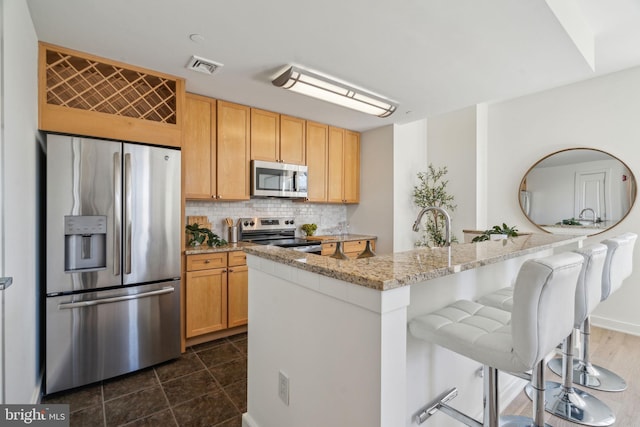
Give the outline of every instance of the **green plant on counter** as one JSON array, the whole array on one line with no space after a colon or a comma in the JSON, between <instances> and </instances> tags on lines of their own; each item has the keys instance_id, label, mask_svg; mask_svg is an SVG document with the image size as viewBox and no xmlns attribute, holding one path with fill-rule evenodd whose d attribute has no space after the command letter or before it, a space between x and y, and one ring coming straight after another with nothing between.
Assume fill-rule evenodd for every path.
<instances>
[{"instance_id":1,"label":"green plant on counter","mask_svg":"<svg viewBox=\"0 0 640 427\"><path fill-rule=\"evenodd\" d=\"M492 228L484 231L484 233L472 239L472 242L479 242L489 240L491 235L505 235L508 237L514 237L518 236L517 228L514 226L510 227L503 223L502 226L496 225Z\"/></svg>"},{"instance_id":2,"label":"green plant on counter","mask_svg":"<svg viewBox=\"0 0 640 427\"><path fill-rule=\"evenodd\" d=\"M188 246L197 246L201 245L206 241L207 246L215 247L224 245L228 244L226 240L220 238L217 234L213 233L210 229L205 227L201 227L196 223L190 225L186 225L186 230L193 236L189 239Z\"/></svg>"},{"instance_id":3,"label":"green plant on counter","mask_svg":"<svg viewBox=\"0 0 640 427\"><path fill-rule=\"evenodd\" d=\"M420 183L414 187L413 195L415 204L422 208L433 206L444 208L450 215L456 208L454 201L454 196L447 193L447 188L448 180L442 179L447 173L447 167L436 168L430 163L426 172L419 172L417 175ZM444 246L446 242L444 234L445 228L445 217L440 213L433 211L426 215L427 219L421 240L415 243L416 246ZM451 242L457 242L456 236L452 236Z\"/></svg>"},{"instance_id":4,"label":"green plant on counter","mask_svg":"<svg viewBox=\"0 0 640 427\"><path fill-rule=\"evenodd\" d=\"M314 223L310 223L312 224L305 224L301 225L301 229L305 232L306 236L313 236L316 230L317 230L317 225Z\"/></svg>"}]
</instances>

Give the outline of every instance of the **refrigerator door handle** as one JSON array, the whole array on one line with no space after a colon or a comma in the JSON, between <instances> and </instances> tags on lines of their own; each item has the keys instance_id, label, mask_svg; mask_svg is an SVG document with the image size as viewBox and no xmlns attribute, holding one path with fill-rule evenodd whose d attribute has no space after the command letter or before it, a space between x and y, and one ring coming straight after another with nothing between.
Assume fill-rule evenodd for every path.
<instances>
[{"instance_id":1,"label":"refrigerator door handle","mask_svg":"<svg viewBox=\"0 0 640 427\"><path fill-rule=\"evenodd\" d=\"M115 297L68 303L62 303L58 305L58 309L67 309L80 308L124 301L166 294L174 292L175 288L171 286L157 290L138 294Z\"/></svg>"},{"instance_id":2,"label":"refrigerator door handle","mask_svg":"<svg viewBox=\"0 0 640 427\"><path fill-rule=\"evenodd\" d=\"M113 267L115 276L119 276L121 273L121 244L122 222L122 208L121 203L122 181L122 174L120 157L120 153L115 152L113 157L114 183L114 201L113 205L114 213L114 225L113 248Z\"/></svg>"},{"instance_id":3,"label":"refrigerator door handle","mask_svg":"<svg viewBox=\"0 0 640 427\"><path fill-rule=\"evenodd\" d=\"M124 157L124 193L125 213L125 261L124 259L125 267L125 274L131 274L131 263L132 257L131 253L132 243L132 195L131 154L127 152Z\"/></svg>"}]
</instances>

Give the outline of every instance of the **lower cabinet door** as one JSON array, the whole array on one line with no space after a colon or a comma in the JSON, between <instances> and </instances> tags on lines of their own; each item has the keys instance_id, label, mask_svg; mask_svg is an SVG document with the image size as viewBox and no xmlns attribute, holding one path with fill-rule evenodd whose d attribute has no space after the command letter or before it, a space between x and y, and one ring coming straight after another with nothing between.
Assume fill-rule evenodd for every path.
<instances>
[{"instance_id":1,"label":"lower cabinet door","mask_svg":"<svg viewBox=\"0 0 640 427\"><path fill-rule=\"evenodd\" d=\"M227 269L211 269L207 270L186 272L186 337L188 338L211 332L221 330L227 328Z\"/></svg>"},{"instance_id":2,"label":"lower cabinet door","mask_svg":"<svg viewBox=\"0 0 640 427\"><path fill-rule=\"evenodd\" d=\"M247 324L248 318L248 268L245 264L244 266L236 266L229 269L228 278L228 327L233 327Z\"/></svg>"}]
</instances>

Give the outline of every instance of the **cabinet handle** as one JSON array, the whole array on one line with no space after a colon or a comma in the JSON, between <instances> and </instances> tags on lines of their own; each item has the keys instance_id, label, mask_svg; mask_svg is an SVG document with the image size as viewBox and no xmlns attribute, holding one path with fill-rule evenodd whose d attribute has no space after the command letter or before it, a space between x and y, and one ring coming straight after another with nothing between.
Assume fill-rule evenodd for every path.
<instances>
[{"instance_id":1,"label":"cabinet handle","mask_svg":"<svg viewBox=\"0 0 640 427\"><path fill-rule=\"evenodd\" d=\"M234 270L232 269L227 270L230 272L234 272Z\"/></svg>"},{"instance_id":2,"label":"cabinet handle","mask_svg":"<svg viewBox=\"0 0 640 427\"><path fill-rule=\"evenodd\" d=\"M207 259L203 262L206 264L208 264L212 261L208 259Z\"/></svg>"}]
</instances>

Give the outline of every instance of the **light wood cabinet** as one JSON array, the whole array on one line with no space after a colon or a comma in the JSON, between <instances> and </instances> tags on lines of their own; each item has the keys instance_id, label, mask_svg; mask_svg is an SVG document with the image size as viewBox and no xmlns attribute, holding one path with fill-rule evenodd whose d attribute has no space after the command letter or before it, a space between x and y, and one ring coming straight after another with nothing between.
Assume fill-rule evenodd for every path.
<instances>
[{"instance_id":1,"label":"light wood cabinet","mask_svg":"<svg viewBox=\"0 0 640 427\"><path fill-rule=\"evenodd\" d=\"M49 131L180 147L182 134L184 93L184 79L58 46L39 42L38 87L39 129Z\"/></svg>"},{"instance_id":2,"label":"light wood cabinet","mask_svg":"<svg viewBox=\"0 0 640 427\"><path fill-rule=\"evenodd\" d=\"M330 203L359 203L360 151L360 141L358 133L339 128L329 127L328 142L328 179L327 177L328 186L327 201Z\"/></svg>"},{"instance_id":3,"label":"light wood cabinet","mask_svg":"<svg viewBox=\"0 0 640 427\"><path fill-rule=\"evenodd\" d=\"M193 255L187 257L186 290L186 337L190 338L195 336L217 331L227 328L227 253L213 254ZM209 268L209 266L221 266L225 268Z\"/></svg>"},{"instance_id":4,"label":"light wood cabinet","mask_svg":"<svg viewBox=\"0 0 640 427\"><path fill-rule=\"evenodd\" d=\"M184 187L185 199L249 200L249 107L220 101L197 95L187 94L185 104L185 116L182 148Z\"/></svg>"},{"instance_id":5,"label":"light wood cabinet","mask_svg":"<svg viewBox=\"0 0 640 427\"><path fill-rule=\"evenodd\" d=\"M328 125L307 121L306 124L306 143L308 176L308 195L307 200L311 202L327 202L328 144L328 135L329 129Z\"/></svg>"},{"instance_id":6,"label":"light wood cabinet","mask_svg":"<svg viewBox=\"0 0 640 427\"><path fill-rule=\"evenodd\" d=\"M228 253L228 327L230 328L247 324L248 316L248 268L246 264L246 254L242 251L233 251Z\"/></svg>"},{"instance_id":7,"label":"light wood cabinet","mask_svg":"<svg viewBox=\"0 0 640 427\"><path fill-rule=\"evenodd\" d=\"M186 339L209 333L247 324L248 314L248 269L246 265L246 256L243 251L234 251L226 253L187 255L186 260L186 298L185 311Z\"/></svg>"},{"instance_id":8,"label":"light wood cabinet","mask_svg":"<svg viewBox=\"0 0 640 427\"><path fill-rule=\"evenodd\" d=\"M306 165L306 131L305 120L289 116L281 115L280 118L280 160L285 163L302 165Z\"/></svg>"},{"instance_id":9,"label":"light wood cabinet","mask_svg":"<svg viewBox=\"0 0 640 427\"><path fill-rule=\"evenodd\" d=\"M250 108L245 106L218 100L217 109L217 198L225 200L249 200L250 194Z\"/></svg>"},{"instance_id":10,"label":"light wood cabinet","mask_svg":"<svg viewBox=\"0 0 640 427\"><path fill-rule=\"evenodd\" d=\"M305 151L305 120L266 111L251 108L251 160L259 160L304 165L306 160Z\"/></svg>"},{"instance_id":11,"label":"light wood cabinet","mask_svg":"<svg viewBox=\"0 0 640 427\"><path fill-rule=\"evenodd\" d=\"M344 254L351 258L355 258L365 249L367 240L359 240L355 241L346 241L342 242ZM336 242L329 242L327 243L322 243L321 248L321 255L327 256L331 255L335 253L336 246ZM372 250L375 251L375 240L370 240L370 245Z\"/></svg>"},{"instance_id":12,"label":"light wood cabinet","mask_svg":"<svg viewBox=\"0 0 640 427\"><path fill-rule=\"evenodd\" d=\"M275 161L279 161L280 125L280 115L272 112L251 108L251 160Z\"/></svg>"},{"instance_id":13,"label":"light wood cabinet","mask_svg":"<svg viewBox=\"0 0 640 427\"><path fill-rule=\"evenodd\" d=\"M360 134L345 129L345 134L343 152L343 197L345 203L359 203L360 177Z\"/></svg>"},{"instance_id":14,"label":"light wood cabinet","mask_svg":"<svg viewBox=\"0 0 640 427\"><path fill-rule=\"evenodd\" d=\"M186 199L210 199L216 197L216 116L216 105L215 100L197 95L187 94L185 102L185 111L183 127L182 155L184 183L184 194Z\"/></svg>"},{"instance_id":15,"label":"light wood cabinet","mask_svg":"<svg viewBox=\"0 0 640 427\"><path fill-rule=\"evenodd\" d=\"M327 187L328 185L327 201L331 203L340 203L344 202L343 191L343 181L344 165L343 158L344 136L344 129L332 127L330 125L328 137L328 166Z\"/></svg>"}]
</instances>

